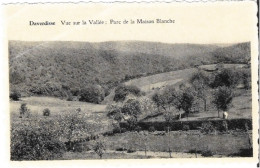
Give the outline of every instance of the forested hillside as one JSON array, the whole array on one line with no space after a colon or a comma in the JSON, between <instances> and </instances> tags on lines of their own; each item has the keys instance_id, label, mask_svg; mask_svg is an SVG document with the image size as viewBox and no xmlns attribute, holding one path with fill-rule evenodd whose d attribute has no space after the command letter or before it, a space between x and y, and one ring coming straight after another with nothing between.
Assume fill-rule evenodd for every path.
<instances>
[{"instance_id":1,"label":"forested hillside","mask_svg":"<svg viewBox=\"0 0 260 168\"><path fill-rule=\"evenodd\" d=\"M225 47L218 45L179 44L169 44L152 42L128 41L92 43L84 42L33 42L9 41L9 70L11 91L17 90L24 95L45 95L61 97L69 97L71 94L77 96L79 91L91 85L91 88L101 89L106 96L110 89L119 83L134 78L159 73L183 69L199 65L217 63L221 62L226 63L248 63L250 60L250 43L243 43L231 45Z\"/></svg>"}]
</instances>

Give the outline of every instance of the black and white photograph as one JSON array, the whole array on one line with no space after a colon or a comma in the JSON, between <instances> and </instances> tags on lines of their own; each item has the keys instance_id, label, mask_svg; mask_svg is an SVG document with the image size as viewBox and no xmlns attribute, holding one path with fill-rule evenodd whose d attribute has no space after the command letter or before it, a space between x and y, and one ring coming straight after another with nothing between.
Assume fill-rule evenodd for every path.
<instances>
[{"instance_id":1,"label":"black and white photograph","mask_svg":"<svg viewBox=\"0 0 260 168\"><path fill-rule=\"evenodd\" d=\"M193 157L252 157L252 108L250 54L250 42L226 45L222 44L209 44L205 45L189 44L170 44L153 42L133 41L123 41L92 43L84 42L37 42L9 41L9 54L11 126L11 160L89 159L127 159Z\"/></svg>"},{"instance_id":2,"label":"black and white photograph","mask_svg":"<svg viewBox=\"0 0 260 168\"><path fill-rule=\"evenodd\" d=\"M50 5L28 5L16 12L22 5L8 5L6 14L10 16L7 20L7 50L9 111L8 115L9 123L10 161L39 161L90 160L133 159L137 160L172 159L204 159L208 158L223 159L232 158L240 160L257 158L257 114L257 58L255 32L250 19L252 15L246 14L254 2L244 5L234 2L234 8L224 2L219 5L212 3L206 5L199 3L189 4L185 6L176 5L114 4L74 4L61 8L62 4ZM177 8L191 10L186 14L177 14ZM238 20L240 13L246 17ZM223 12L232 11L227 15Z\"/></svg>"}]
</instances>

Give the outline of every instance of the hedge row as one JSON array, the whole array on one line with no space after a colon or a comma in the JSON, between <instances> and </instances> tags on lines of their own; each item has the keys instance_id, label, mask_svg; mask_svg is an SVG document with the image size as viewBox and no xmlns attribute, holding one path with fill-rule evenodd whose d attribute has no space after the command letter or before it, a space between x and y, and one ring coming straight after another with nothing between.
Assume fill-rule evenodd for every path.
<instances>
[{"instance_id":1,"label":"hedge row","mask_svg":"<svg viewBox=\"0 0 260 168\"><path fill-rule=\"evenodd\" d=\"M142 130L149 130L149 128L154 127L155 130L159 131L163 131L170 127L170 130L174 131L183 130L183 128L188 126L190 130L197 130L201 128L204 123L209 123L209 122L214 126L216 130L221 130L223 127L223 122L226 122L229 130L236 130L238 129L245 130L247 129L252 130L252 120L250 119L219 119L217 120L210 120L186 121L162 122L141 122L137 123L137 127L138 127ZM125 122L121 122L120 125L121 129L122 128L128 129L128 124Z\"/></svg>"}]
</instances>

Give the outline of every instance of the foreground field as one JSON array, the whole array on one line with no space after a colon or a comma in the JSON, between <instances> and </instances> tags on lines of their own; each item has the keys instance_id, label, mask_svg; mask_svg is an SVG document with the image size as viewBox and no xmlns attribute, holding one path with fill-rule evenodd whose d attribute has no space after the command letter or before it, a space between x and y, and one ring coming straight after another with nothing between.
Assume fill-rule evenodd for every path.
<instances>
[{"instance_id":1,"label":"foreground field","mask_svg":"<svg viewBox=\"0 0 260 168\"><path fill-rule=\"evenodd\" d=\"M232 130L225 133L215 132L208 134L204 134L197 130L191 130L189 131L173 131L168 134L168 133L156 131L152 133L144 132L129 132L113 134L108 136L101 137L99 140L103 141L106 149L102 159L134 159L157 158L169 158L169 148L170 148L172 158L184 158L205 157L202 153L209 152L211 157L221 157L250 156L250 143L251 131L249 134L242 130L236 131ZM106 105L96 105L88 103L76 102L70 102L54 98L44 97L27 97L18 102L11 102L11 121L12 127L19 127L22 122L26 122L39 116L43 120L56 120L57 115L61 115L75 112L75 109L80 107L82 110L88 117L86 121L88 123L96 123L93 128L91 133L98 134L114 129L111 126L111 120L108 119L105 112L104 112ZM75 144L76 151L66 151L61 157L53 159L60 159L64 160L71 159L98 159L99 157L93 150L93 146L96 142L94 139L86 142L80 142ZM31 108L32 118L27 119L19 118L19 108L22 103L27 103L29 110ZM51 116L46 118L42 116L42 110L48 107L51 111ZM200 119L195 116L190 119ZM90 132L89 132L81 138L88 136ZM76 148L81 148L78 152ZM239 117L245 117L244 114Z\"/></svg>"},{"instance_id":2,"label":"foreground field","mask_svg":"<svg viewBox=\"0 0 260 168\"><path fill-rule=\"evenodd\" d=\"M242 153L245 149L249 149L250 145L247 132L240 132L236 131L228 133L221 133L203 134L198 131L172 131L169 135L162 132L149 133L128 132L112 136L104 137L103 140L107 149L104 154L103 159L120 158L120 159L133 158L169 158L169 148L171 151L171 157L176 158L184 158L207 157L202 153L209 152L213 155L210 157L234 157ZM62 159L98 159L99 157L91 150L89 150L94 142L91 141L84 144L86 150L80 153L76 152L77 153L68 152L63 155ZM251 133L248 134L251 136Z\"/></svg>"}]
</instances>

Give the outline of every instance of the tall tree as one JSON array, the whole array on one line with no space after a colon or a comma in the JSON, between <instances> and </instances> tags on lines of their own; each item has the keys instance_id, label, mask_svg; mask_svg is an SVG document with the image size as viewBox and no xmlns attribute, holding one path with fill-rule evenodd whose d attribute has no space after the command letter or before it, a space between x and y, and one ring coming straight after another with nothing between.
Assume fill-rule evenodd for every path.
<instances>
[{"instance_id":1,"label":"tall tree","mask_svg":"<svg viewBox=\"0 0 260 168\"><path fill-rule=\"evenodd\" d=\"M199 71L195 73L191 76L190 80L190 84L191 83L195 91L196 95L196 97L197 97L204 102L204 111L207 111L207 97L209 90L209 79L203 72Z\"/></svg>"},{"instance_id":2,"label":"tall tree","mask_svg":"<svg viewBox=\"0 0 260 168\"><path fill-rule=\"evenodd\" d=\"M213 103L217 109L218 111L218 117L220 117L219 113L221 109L223 111L224 111L228 110L232 102L233 98L233 93L231 88L224 86L220 86L222 87L218 87L213 94Z\"/></svg>"}]
</instances>

